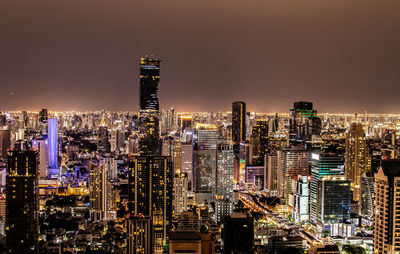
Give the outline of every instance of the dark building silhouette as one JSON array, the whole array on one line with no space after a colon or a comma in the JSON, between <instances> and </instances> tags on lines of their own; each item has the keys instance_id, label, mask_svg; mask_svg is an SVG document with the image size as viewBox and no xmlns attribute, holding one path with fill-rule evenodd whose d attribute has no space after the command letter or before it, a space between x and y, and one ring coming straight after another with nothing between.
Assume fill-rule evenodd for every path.
<instances>
[{"instance_id":1,"label":"dark building silhouette","mask_svg":"<svg viewBox=\"0 0 400 254\"><path fill-rule=\"evenodd\" d=\"M313 102L308 102L301 101L294 103L294 107L290 109L289 135L290 143L294 145L299 144L308 144L312 139L312 135L319 135L321 131L321 119L317 115L317 111L313 109Z\"/></svg>"},{"instance_id":2,"label":"dark building silhouette","mask_svg":"<svg viewBox=\"0 0 400 254\"><path fill-rule=\"evenodd\" d=\"M0 160L6 160L7 158L7 151L10 147L11 137L11 131L9 130L0 130Z\"/></svg>"},{"instance_id":3,"label":"dark building silhouette","mask_svg":"<svg viewBox=\"0 0 400 254\"><path fill-rule=\"evenodd\" d=\"M257 121L255 125L253 125L250 139L251 151L251 164L257 166L263 166L264 164L264 158L266 153L268 153L269 141L268 130L269 132L269 125L268 121Z\"/></svg>"},{"instance_id":4,"label":"dark building silhouette","mask_svg":"<svg viewBox=\"0 0 400 254\"><path fill-rule=\"evenodd\" d=\"M46 109L42 109L39 113L39 121L42 123L47 123L48 119L48 110Z\"/></svg>"},{"instance_id":5,"label":"dark building silhouette","mask_svg":"<svg viewBox=\"0 0 400 254\"><path fill-rule=\"evenodd\" d=\"M159 139L159 112L158 89L160 78L160 60L149 58L141 58L140 63L140 95L139 102L140 100L139 126L140 140L139 145L140 155L149 155L154 156L161 155L161 143Z\"/></svg>"},{"instance_id":6,"label":"dark building silhouette","mask_svg":"<svg viewBox=\"0 0 400 254\"><path fill-rule=\"evenodd\" d=\"M39 210L38 195L38 153L34 150L23 151L15 150L8 151L8 162L6 182L7 186L6 193L6 243L7 253L38 253Z\"/></svg>"},{"instance_id":7,"label":"dark building silhouette","mask_svg":"<svg viewBox=\"0 0 400 254\"><path fill-rule=\"evenodd\" d=\"M244 142L246 139L246 106L245 102L238 101L232 103L232 133L233 141L235 144L239 144L240 142Z\"/></svg>"},{"instance_id":8,"label":"dark building silhouette","mask_svg":"<svg viewBox=\"0 0 400 254\"><path fill-rule=\"evenodd\" d=\"M139 216L141 215L153 217L153 224L156 225L160 224L160 219L163 227L163 234L164 240L171 225L172 217L173 174L172 161L170 156L137 156L131 158L129 164L129 211L131 216Z\"/></svg>"},{"instance_id":9,"label":"dark building silhouette","mask_svg":"<svg viewBox=\"0 0 400 254\"><path fill-rule=\"evenodd\" d=\"M142 254L153 253L153 225L151 217L147 216L134 216L128 219L128 254Z\"/></svg>"},{"instance_id":10,"label":"dark building silhouette","mask_svg":"<svg viewBox=\"0 0 400 254\"><path fill-rule=\"evenodd\" d=\"M223 253L227 254L234 253L253 253L254 243L254 218L247 215L243 213L234 213L229 216L222 216L222 235L223 249Z\"/></svg>"},{"instance_id":11,"label":"dark building silhouette","mask_svg":"<svg viewBox=\"0 0 400 254\"><path fill-rule=\"evenodd\" d=\"M102 125L99 127L98 134L98 140L97 144L98 146L97 148L98 152L103 153L109 153L110 151L110 145L108 135L108 131L106 126Z\"/></svg>"}]
</instances>

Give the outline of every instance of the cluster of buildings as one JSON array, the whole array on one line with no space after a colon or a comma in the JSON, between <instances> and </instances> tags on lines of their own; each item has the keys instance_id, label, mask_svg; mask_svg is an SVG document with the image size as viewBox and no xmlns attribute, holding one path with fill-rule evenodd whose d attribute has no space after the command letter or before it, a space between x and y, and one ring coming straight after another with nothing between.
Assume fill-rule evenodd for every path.
<instances>
[{"instance_id":1,"label":"cluster of buildings","mask_svg":"<svg viewBox=\"0 0 400 254\"><path fill-rule=\"evenodd\" d=\"M153 58L140 58L139 112L50 112L44 109L39 112L5 112L0 114L0 236L0 245L6 253L84 253L92 251L102 253L338 253L342 249L358 246L369 253L400 253L400 221L397 217L400 207L400 161L396 135L400 127L400 117L395 115L319 114L310 102L296 101L288 114L271 114L248 112L244 101L232 102L232 111L224 112L191 113L160 109L158 97L161 61Z\"/></svg>"}]
</instances>

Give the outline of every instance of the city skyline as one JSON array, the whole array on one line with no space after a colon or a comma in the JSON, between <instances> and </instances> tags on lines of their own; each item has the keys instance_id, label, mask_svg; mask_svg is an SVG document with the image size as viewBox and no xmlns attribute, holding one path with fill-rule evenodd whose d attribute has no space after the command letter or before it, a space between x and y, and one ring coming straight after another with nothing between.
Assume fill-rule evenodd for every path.
<instances>
[{"instance_id":1,"label":"city skyline","mask_svg":"<svg viewBox=\"0 0 400 254\"><path fill-rule=\"evenodd\" d=\"M251 2L243 6L239 1L224 1L214 4L208 1L184 3L173 1L166 5L156 2L129 2L88 1L84 3L41 1L27 2L22 5L13 1L2 2L0 25L2 31L0 81L3 94L0 110L15 110L48 108L54 110L137 110L138 100L139 58L152 54L163 61L160 84L160 104L165 108L173 107L180 111L207 111L228 110L232 101L247 101L249 111L266 112L287 112L293 101L313 101L319 112L399 113L400 104L396 96L400 79L396 68L400 54L398 47L400 40L398 33L400 22L395 1L388 1L379 5L371 1L364 2L360 5L346 1L329 1L322 4L318 1L311 0L301 4L284 1Z\"/></svg>"}]
</instances>

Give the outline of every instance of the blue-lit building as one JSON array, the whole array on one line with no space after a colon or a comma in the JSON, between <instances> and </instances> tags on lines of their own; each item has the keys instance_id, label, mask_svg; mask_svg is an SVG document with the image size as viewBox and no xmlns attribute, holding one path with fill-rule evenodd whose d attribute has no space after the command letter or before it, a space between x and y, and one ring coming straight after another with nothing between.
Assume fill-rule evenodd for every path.
<instances>
[{"instance_id":1,"label":"blue-lit building","mask_svg":"<svg viewBox=\"0 0 400 254\"><path fill-rule=\"evenodd\" d=\"M58 123L56 118L52 118L48 120L48 150L47 148L48 155L48 177L52 178L57 177L58 177L59 172L58 165Z\"/></svg>"},{"instance_id":2,"label":"blue-lit building","mask_svg":"<svg viewBox=\"0 0 400 254\"><path fill-rule=\"evenodd\" d=\"M322 177L332 175L344 175L344 157L336 154L330 153L319 152L315 152L311 154L311 171L310 194L310 220L313 224L317 224L317 214L318 210L317 206L318 186L318 182Z\"/></svg>"}]
</instances>

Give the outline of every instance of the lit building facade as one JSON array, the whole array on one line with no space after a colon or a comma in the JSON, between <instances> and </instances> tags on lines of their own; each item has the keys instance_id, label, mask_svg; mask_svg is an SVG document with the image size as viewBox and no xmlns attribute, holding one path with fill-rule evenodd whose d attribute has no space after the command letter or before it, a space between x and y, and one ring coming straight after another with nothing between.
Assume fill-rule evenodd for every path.
<instances>
[{"instance_id":1,"label":"lit building facade","mask_svg":"<svg viewBox=\"0 0 400 254\"><path fill-rule=\"evenodd\" d=\"M346 142L345 165L345 174L347 178L351 181L351 188L353 195L353 200L359 203L360 199L360 185L361 175L365 172L369 172L371 165L371 161L368 149L366 142L365 134L362 125L359 123L352 123L348 132L346 136Z\"/></svg>"},{"instance_id":2,"label":"lit building facade","mask_svg":"<svg viewBox=\"0 0 400 254\"><path fill-rule=\"evenodd\" d=\"M12 150L8 152L8 164L6 182L7 180L6 199L6 245L7 253L38 253L39 212L38 189L38 152L33 150L24 151Z\"/></svg>"},{"instance_id":3,"label":"lit building facade","mask_svg":"<svg viewBox=\"0 0 400 254\"><path fill-rule=\"evenodd\" d=\"M154 226L159 225L160 217L162 215L163 241L165 241L168 230L171 226L173 211L172 213L173 203L173 185L172 162L171 157L161 156L135 156L130 159L129 166L129 197L128 205L130 214L137 216L143 215L152 217ZM157 220L154 219L154 214L157 210ZM157 236L156 232L153 233Z\"/></svg>"},{"instance_id":4,"label":"lit building facade","mask_svg":"<svg viewBox=\"0 0 400 254\"><path fill-rule=\"evenodd\" d=\"M376 193L375 198L375 208L374 212L375 216L374 235L374 253L400 253L400 222L398 218L400 213L400 160L383 160L377 174L375 174Z\"/></svg>"},{"instance_id":5,"label":"lit building facade","mask_svg":"<svg viewBox=\"0 0 400 254\"><path fill-rule=\"evenodd\" d=\"M296 191L294 195L293 210L292 215L296 222L301 223L305 223L309 221L309 214L310 216L309 209L310 211L309 202L309 185L311 178L310 176L306 175L299 175L296 184Z\"/></svg>"}]
</instances>

